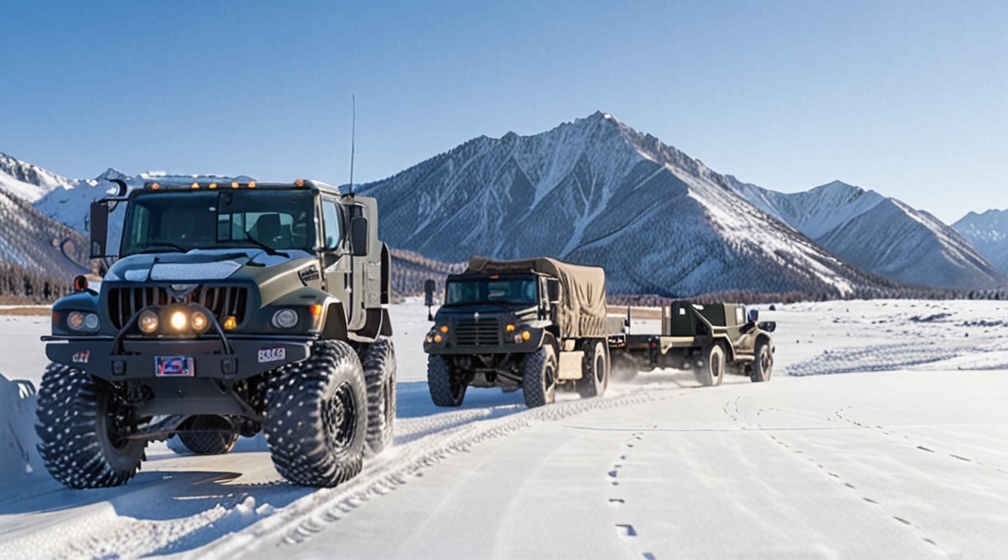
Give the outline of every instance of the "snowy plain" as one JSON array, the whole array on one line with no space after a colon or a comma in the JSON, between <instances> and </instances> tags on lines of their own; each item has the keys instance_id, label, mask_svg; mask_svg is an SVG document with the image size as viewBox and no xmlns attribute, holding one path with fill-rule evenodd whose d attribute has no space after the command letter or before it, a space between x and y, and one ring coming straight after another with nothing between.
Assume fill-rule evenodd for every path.
<instances>
[{"instance_id":1,"label":"snowy plain","mask_svg":"<svg viewBox=\"0 0 1008 560\"><path fill-rule=\"evenodd\" d=\"M633 382L613 383L604 398L586 400L560 393L556 404L528 411L518 393L470 389L461 409L437 409L429 402L421 340L430 325L419 302L411 300L391 308L399 366L399 407L394 448L367 462L361 475L339 488L317 490L287 485L274 470L262 437L243 439L229 455L204 458L178 451L174 442L151 444L140 474L123 488L72 491L51 480L32 449L33 398L26 380L37 385L46 363L40 336L48 331L47 317L0 316L0 553L1 558L172 556L186 558L536 558L853 558L1005 557L1008 545L1008 303L964 301L853 301L793 304L770 311L761 305L761 320L777 320L775 377L765 385L729 375L721 387L702 388L690 373L670 370L641 373ZM658 327L654 321L633 320L637 333Z\"/></svg>"}]
</instances>

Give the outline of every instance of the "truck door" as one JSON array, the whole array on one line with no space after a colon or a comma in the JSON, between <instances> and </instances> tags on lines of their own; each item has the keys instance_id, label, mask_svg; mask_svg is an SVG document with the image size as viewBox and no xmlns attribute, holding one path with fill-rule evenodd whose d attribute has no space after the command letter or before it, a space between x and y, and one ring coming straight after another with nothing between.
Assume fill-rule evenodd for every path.
<instances>
[{"instance_id":1,"label":"truck door","mask_svg":"<svg viewBox=\"0 0 1008 560\"><path fill-rule=\"evenodd\" d=\"M325 269L326 291L341 301L349 323L353 312L353 292L349 283L352 273L352 257L345 251L344 242L344 227L345 221L342 208L335 199L328 197L323 197L322 204L324 247L328 250L341 252L340 256Z\"/></svg>"}]
</instances>

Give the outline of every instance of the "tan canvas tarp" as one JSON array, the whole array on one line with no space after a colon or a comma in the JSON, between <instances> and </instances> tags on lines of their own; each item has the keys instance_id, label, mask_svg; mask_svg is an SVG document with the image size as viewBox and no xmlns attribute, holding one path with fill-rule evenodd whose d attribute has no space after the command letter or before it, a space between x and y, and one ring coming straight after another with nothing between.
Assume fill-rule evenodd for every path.
<instances>
[{"instance_id":1,"label":"tan canvas tarp","mask_svg":"<svg viewBox=\"0 0 1008 560\"><path fill-rule=\"evenodd\" d=\"M519 260L491 260L485 257L473 256L466 272L491 273L537 272L553 276L559 280L563 296L558 311L558 318L561 336L565 338L601 338L606 336L605 325L607 315L605 275L603 268L569 264L547 257Z\"/></svg>"}]
</instances>

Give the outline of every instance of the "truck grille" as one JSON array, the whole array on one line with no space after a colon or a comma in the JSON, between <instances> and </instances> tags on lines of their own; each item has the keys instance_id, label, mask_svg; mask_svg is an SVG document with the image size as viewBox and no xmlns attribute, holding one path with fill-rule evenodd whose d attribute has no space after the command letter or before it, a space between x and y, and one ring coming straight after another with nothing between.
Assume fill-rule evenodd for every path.
<instances>
[{"instance_id":1,"label":"truck grille","mask_svg":"<svg viewBox=\"0 0 1008 560\"><path fill-rule=\"evenodd\" d=\"M115 328L120 329L128 322L131 317L141 309L150 305L166 305L177 302L200 304L210 310L221 324L230 316L235 316L238 325L244 320L248 303L248 289L244 287L230 286L201 286L180 299L174 299L165 287L147 287L113 288L108 291L108 309L110 318Z\"/></svg>"},{"instance_id":2,"label":"truck grille","mask_svg":"<svg viewBox=\"0 0 1008 560\"><path fill-rule=\"evenodd\" d=\"M493 318L487 318L485 319L463 319L458 321L456 327L456 344L460 346L495 345L500 344L500 332L497 320Z\"/></svg>"}]
</instances>

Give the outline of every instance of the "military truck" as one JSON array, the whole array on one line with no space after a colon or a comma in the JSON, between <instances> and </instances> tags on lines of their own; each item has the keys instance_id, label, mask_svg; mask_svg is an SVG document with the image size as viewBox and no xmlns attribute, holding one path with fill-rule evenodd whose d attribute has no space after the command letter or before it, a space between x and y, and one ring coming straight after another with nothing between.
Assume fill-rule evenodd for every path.
<instances>
[{"instance_id":1,"label":"military truck","mask_svg":"<svg viewBox=\"0 0 1008 560\"><path fill-rule=\"evenodd\" d=\"M229 452L238 437L264 432L275 467L285 479L304 486L334 486L358 474L364 454L378 453L391 442L395 412L396 363L389 320L390 258L387 246L378 239L378 209L375 199L341 193L337 187L301 179L292 183L196 182L185 185L149 183L127 194L127 185L119 180L120 193L91 205L91 257L105 259L110 209L126 204L117 256L96 292L82 276L75 280L75 293L58 300L52 308L52 335L43 337L50 362L40 386L38 408L39 451L52 477L72 488L120 486L130 480L140 467L146 443L177 435L186 448L199 455Z\"/></svg>"},{"instance_id":2,"label":"military truck","mask_svg":"<svg viewBox=\"0 0 1008 560\"><path fill-rule=\"evenodd\" d=\"M772 373L774 349L771 334L777 327L773 321L759 322L757 309L748 310L743 304L725 303L703 305L686 301L675 301L661 309L661 334L627 334L623 345L614 346L612 355L614 376L622 380L633 378L639 370L670 367L694 371L699 381L706 386L720 385L726 372L748 375L753 382L769 381ZM628 307L628 325L630 311Z\"/></svg>"},{"instance_id":3,"label":"military truck","mask_svg":"<svg viewBox=\"0 0 1008 560\"><path fill-rule=\"evenodd\" d=\"M535 407L554 402L557 387L577 390L582 397L600 396L606 391L609 378L608 330L604 271L600 268L569 264L549 258L503 261L473 256L465 272L447 277L443 303L434 318L434 326L425 337L424 350L429 355L427 370L430 395L435 405L445 407L461 406L468 387L500 387L505 391L522 390L526 406Z\"/></svg>"}]
</instances>

